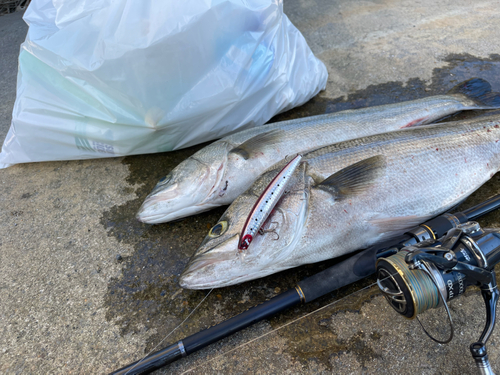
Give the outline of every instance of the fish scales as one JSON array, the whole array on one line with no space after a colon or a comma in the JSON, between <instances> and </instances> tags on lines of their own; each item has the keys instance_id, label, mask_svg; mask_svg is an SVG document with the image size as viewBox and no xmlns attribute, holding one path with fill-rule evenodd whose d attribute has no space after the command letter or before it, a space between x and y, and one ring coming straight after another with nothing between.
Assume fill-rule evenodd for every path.
<instances>
[{"instance_id":1,"label":"fish scales","mask_svg":"<svg viewBox=\"0 0 500 375\"><path fill-rule=\"evenodd\" d=\"M328 147L321 151L307 155L304 161L309 164L310 173L315 175L316 179L327 176L350 165L372 156L384 154L386 166L385 172L370 189L356 196L356 205L352 206L352 201L343 200L330 207L324 204L326 192L320 191L316 194L311 194L309 227L314 229L305 232L301 246L296 248L293 262L311 263L366 247L385 237L390 235L391 225L396 225L396 232L401 231L395 223L388 222L384 228L384 219L413 217L417 220L410 220L411 226L447 210L459 203L478 188L498 171L500 164L497 139L500 135L500 130L490 126L485 129L482 121L473 125L466 124L459 128L453 125L415 129L411 132L399 132L376 135L371 138L369 143L363 144L365 140L349 141L340 144L338 148ZM324 220L332 216L332 208L337 215L337 220L347 219L347 229L341 247L333 244L328 235L333 225ZM388 228L388 232L373 233L374 226L379 220L381 229ZM370 237L358 235L364 232L372 233ZM392 195L389 204L387 198L388 194ZM308 254L307 249L316 249Z\"/></svg>"},{"instance_id":2,"label":"fish scales","mask_svg":"<svg viewBox=\"0 0 500 375\"><path fill-rule=\"evenodd\" d=\"M380 132L428 123L439 119L464 109L464 104L461 98L444 95L439 95L409 102L397 103L384 106L379 106L341 111L336 113L314 116L273 123L260 127L233 134L217 142L227 142L232 149L257 135L274 130L281 130L293 133L293 139L299 149L306 149L315 148L317 144L325 145L346 139L358 138L361 133L373 134L370 130L363 131L362 128L369 128L373 125L387 128L378 128ZM275 156L293 154L288 150L282 150L276 147L288 145L287 139L283 138L276 143L272 143L267 151L276 152ZM381 113L381 107L385 107L383 111L388 113ZM342 134L336 132L341 130Z\"/></svg>"},{"instance_id":3,"label":"fish scales","mask_svg":"<svg viewBox=\"0 0 500 375\"><path fill-rule=\"evenodd\" d=\"M304 155L301 163L289 180L288 189L294 192L283 197L267 221L275 223L275 232L256 236L244 259L236 257L239 232L249 211L262 191L283 166L283 161L266 172L228 208L220 220L228 223L227 230L217 239L206 238L193 256L181 277L181 286L196 289L226 286L268 275L285 269L342 255L386 239L451 208L463 200L496 173L500 167L500 120L498 116L409 129L371 136L330 145Z\"/></svg>"},{"instance_id":4,"label":"fish scales","mask_svg":"<svg viewBox=\"0 0 500 375\"><path fill-rule=\"evenodd\" d=\"M422 124L426 124L461 110L500 107L500 96L491 92L491 88L487 82L479 79L473 79L459 85L449 94L434 96L413 101L346 111L275 123L234 133L202 149L181 163L164 178L147 197L137 215L138 219L147 223L159 223L177 219L230 203L256 180L260 174L279 160L291 155L300 154L337 142Z\"/></svg>"}]
</instances>

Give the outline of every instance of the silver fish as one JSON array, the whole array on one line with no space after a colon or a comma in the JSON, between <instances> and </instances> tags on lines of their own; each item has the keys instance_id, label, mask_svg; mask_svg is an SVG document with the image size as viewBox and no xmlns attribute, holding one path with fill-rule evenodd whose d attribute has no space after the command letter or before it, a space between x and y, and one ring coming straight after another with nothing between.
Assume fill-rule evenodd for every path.
<instances>
[{"instance_id":1,"label":"silver fish","mask_svg":"<svg viewBox=\"0 0 500 375\"><path fill-rule=\"evenodd\" d=\"M239 132L221 139L202 149L181 163L159 182L143 203L137 215L138 219L143 222L153 224L174 220L205 211L218 206L230 204L238 195L242 193L268 168L286 156L300 154L337 142L428 123L462 110L499 108L498 95L491 92L491 87L487 81L476 78L459 84L446 95L441 95L400 103L346 111L300 119L275 123Z\"/></svg>"},{"instance_id":2,"label":"silver fish","mask_svg":"<svg viewBox=\"0 0 500 375\"><path fill-rule=\"evenodd\" d=\"M451 208L463 200L494 175L500 168L500 115L468 121L454 122L438 125L407 129L338 143L306 154L290 179L287 189L291 190L277 205L267 221L273 229L254 238L244 257L238 256L238 243L242 226L259 195L282 167L283 162L265 173L227 209L218 224L224 223L226 229L215 236L207 236L188 264L180 279L180 285L185 288L198 289L228 286L268 275L282 270L339 256L366 247L397 234Z\"/></svg>"}]
</instances>

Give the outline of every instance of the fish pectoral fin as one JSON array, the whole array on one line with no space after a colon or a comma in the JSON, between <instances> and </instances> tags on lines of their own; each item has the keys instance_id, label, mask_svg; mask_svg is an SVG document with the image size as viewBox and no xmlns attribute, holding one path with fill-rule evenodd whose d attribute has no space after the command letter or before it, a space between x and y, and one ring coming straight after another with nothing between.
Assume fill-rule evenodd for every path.
<instances>
[{"instance_id":1,"label":"fish pectoral fin","mask_svg":"<svg viewBox=\"0 0 500 375\"><path fill-rule=\"evenodd\" d=\"M246 160L259 154L262 150L263 146L267 146L272 145L278 143L285 132L283 130L275 129L273 130L259 134L247 140L238 146L229 151L229 153L234 153L239 155Z\"/></svg>"},{"instance_id":2,"label":"fish pectoral fin","mask_svg":"<svg viewBox=\"0 0 500 375\"><path fill-rule=\"evenodd\" d=\"M385 168L385 160L383 155L376 155L353 164L333 174L317 185L329 189L334 195L336 200L341 200L346 198L366 191L381 174Z\"/></svg>"}]
</instances>

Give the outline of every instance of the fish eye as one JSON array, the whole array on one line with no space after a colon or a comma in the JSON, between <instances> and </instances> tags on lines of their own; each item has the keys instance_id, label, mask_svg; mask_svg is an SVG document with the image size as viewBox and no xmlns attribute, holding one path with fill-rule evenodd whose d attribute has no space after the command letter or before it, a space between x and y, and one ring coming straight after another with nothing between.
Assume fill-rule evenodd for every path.
<instances>
[{"instance_id":1,"label":"fish eye","mask_svg":"<svg viewBox=\"0 0 500 375\"><path fill-rule=\"evenodd\" d=\"M171 175L170 173L168 174L159 180L158 183L162 183L166 182L168 182L166 181L171 179Z\"/></svg>"},{"instance_id":2,"label":"fish eye","mask_svg":"<svg viewBox=\"0 0 500 375\"><path fill-rule=\"evenodd\" d=\"M218 237L225 233L225 232L227 229L227 221L221 221L211 228L209 232L209 237L214 238Z\"/></svg>"}]
</instances>

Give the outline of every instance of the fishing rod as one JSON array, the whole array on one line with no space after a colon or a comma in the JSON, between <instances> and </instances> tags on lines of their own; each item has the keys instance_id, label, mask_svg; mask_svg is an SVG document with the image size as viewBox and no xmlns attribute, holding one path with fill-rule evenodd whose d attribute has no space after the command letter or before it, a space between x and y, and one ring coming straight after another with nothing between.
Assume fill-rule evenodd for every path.
<instances>
[{"instance_id":1,"label":"fishing rod","mask_svg":"<svg viewBox=\"0 0 500 375\"><path fill-rule=\"evenodd\" d=\"M307 303L349 284L376 273L376 262L378 258L388 257L397 253L400 249L417 244L422 241L436 240L452 229L471 220L474 220L500 207L500 194L464 211L452 214L446 213L413 228L395 239L369 248L319 273L301 281L292 289L278 295L269 300L219 324L189 336L161 350L111 373L113 375L146 374L158 369L260 321L271 317L278 313L301 303Z\"/></svg>"}]
</instances>

